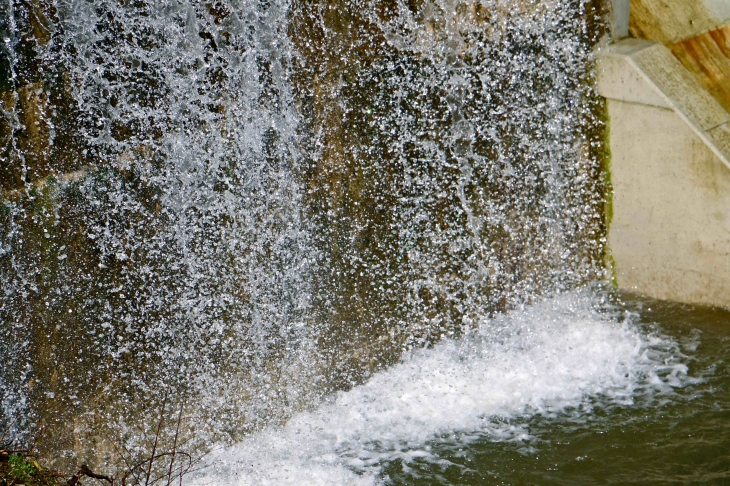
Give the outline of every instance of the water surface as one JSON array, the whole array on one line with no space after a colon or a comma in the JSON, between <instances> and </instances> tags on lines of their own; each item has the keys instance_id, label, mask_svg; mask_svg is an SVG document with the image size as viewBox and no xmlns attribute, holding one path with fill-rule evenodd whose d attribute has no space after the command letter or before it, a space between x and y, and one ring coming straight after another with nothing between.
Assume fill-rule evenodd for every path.
<instances>
[{"instance_id":1,"label":"water surface","mask_svg":"<svg viewBox=\"0 0 730 486\"><path fill-rule=\"evenodd\" d=\"M684 355L680 360L688 365L688 376L696 379L686 380L669 393L637 396L631 405L613 404L595 407L590 413L571 411L552 418L540 415L515 422L529 430L531 437L523 441L497 441L486 437L466 445L456 437L433 441L432 452L440 461L419 461L406 467L399 461L390 462L383 470L390 478L386 484L431 485L503 484L508 485L551 484L570 485L597 484L730 484L730 375L728 368L730 353L730 312L721 309L659 301L623 293L624 309L639 314L638 327L660 333L677 343L676 352Z\"/></svg>"},{"instance_id":2,"label":"water surface","mask_svg":"<svg viewBox=\"0 0 730 486\"><path fill-rule=\"evenodd\" d=\"M397 365L372 377L366 384L340 394L314 411L295 416L286 426L258 433L231 449L214 453L197 479L203 483L238 484L392 484L396 485L553 484L650 484L723 483L730 480L730 394L726 360L730 343L730 311L656 301L628 294L602 291L599 295L569 294L485 322L471 335L416 352Z\"/></svg>"}]
</instances>

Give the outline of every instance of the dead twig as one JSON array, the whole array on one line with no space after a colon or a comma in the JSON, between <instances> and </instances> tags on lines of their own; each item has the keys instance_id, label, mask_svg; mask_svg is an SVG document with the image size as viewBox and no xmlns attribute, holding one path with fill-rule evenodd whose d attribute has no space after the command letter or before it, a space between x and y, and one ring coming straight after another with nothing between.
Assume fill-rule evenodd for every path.
<instances>
[{"instance_id":1,"label":"dead twig","mask_svg":"<svg viewBox=\"0 0 730 486\"><path fill-rule=\"evenodd\" d=\"M176 430L174 438L172 453L168 474L168 480L165 486L170 486L172 479L173 463L174 465L176 451L180 428L183 409L184 404L181 403L176 426Z\"/></svg>"},{"instance_id":2,"label":"dead twig","mask_svg":"<svg viewBox=\"0 0 730 486\"><path fill-rule=\"evenodd\" d=\"M47 426L44 425L38 432L35 436L31 445L29 448L30 451L34 451L36 450L36 446L40 438L45 434L47 430Z\"/></svg>"},{"instance_id":3,"label":"dead twig","mask_svg":"<svg viewBox=\"0 0 730 486\"><path fill-rule=\"evenodd\" d=\"M185 452L179 451L173 452L167 452L161 453L139 462L125 472L121 482L122 486L127 486L127 480L132 476L137 476L137 471L145 467L148 467L149 462L167 458L168 456L175 457L181 456L187 458L187 466L180 465L169 472L171 473L173 478L182 478L190 469L193 463L193 459L191 455ZM168 476L168 474L163 474L156 478L151 479L151 472L150 476L145 478L146 482L151 485ZM141 484L141 481L137 480L131 484L137 485Z\"/></svg>"},{"instance_id":4,"label":"dead twig","mask_svg":"<svg viewBox=\"0 0 730 486\"><path fill-rule=\"evenodd\" d=\"M113 486L114 484L114 479L106 475L98 474L94 473L87 465L82 465L79 471L66 482L67 486L75 486L79 483L80 479L84 476L106 481Z\"/></svg>"},{"instance_id":5,"label":"dead twig","mask_svg":"<svg viewBox=\"0 0 730 486\"><path fill-rule=\"evenodd\" d=\"M158 424L154 440L154 442L149 461L149 464L145 480L145 486L149 486L149 480L151 475L153 462L155 458L156 451L164 418L165 407L167 402L167 390L164 395Z\"/></svg>"}]
</instances>

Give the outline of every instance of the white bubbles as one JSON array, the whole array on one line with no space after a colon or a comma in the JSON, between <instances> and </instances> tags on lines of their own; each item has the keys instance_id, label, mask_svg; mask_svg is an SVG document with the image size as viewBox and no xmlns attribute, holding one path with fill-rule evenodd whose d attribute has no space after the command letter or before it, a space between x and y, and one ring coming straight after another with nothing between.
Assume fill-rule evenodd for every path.
<instances>
[{"instance_id":1,"label":"white bubbles","mask_svg":"<svg viewBox=\"0 0 730 486\"><path fill-rule=\"evenodd\" d=\"M634 324L616 315L596 312L588 294L568 294L480 324L472 333L460 339L443 341L429 349L415 351L392 368L374 375L368 382L336 396L312 412L296 414L286 425L254 434L236 446L210 454L193 484L341 484L377 484L380 467L397 459L407 465L415 460L438 461L430 452L429 442L439 438L459 436L465 442L481 439L523 441L529 438L529 428L513 425L517 419L539 415L553 417L564 412L589 413L594 406L631 405L636 395L671 393L671 388L686 383L686 367L671 355L672 343L644 334Z\"/></svg>"}]
</instances>

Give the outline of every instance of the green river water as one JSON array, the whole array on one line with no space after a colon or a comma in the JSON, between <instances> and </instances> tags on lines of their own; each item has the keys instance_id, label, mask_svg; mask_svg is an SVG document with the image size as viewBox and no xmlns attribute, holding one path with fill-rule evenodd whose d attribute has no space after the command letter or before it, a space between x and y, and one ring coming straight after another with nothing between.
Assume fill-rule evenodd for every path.
<instances>
[{"instance_id":1,"label":"green river water","mask_svg":"<svg viewBox=\"0 0 730 486\"><path fill-rule=\"evenodd\" d=\"M649 395L636 397L634 405L597 407L590 413L563 414L556 417L535 416L514 424L529 429L529 439L495 442L494 438L471 441L458 437L445 437L431 443L431 452L440 458L440 462L429 461L410 463L406 468L398 461L390 463L384 470L393 485L575 485L594 484L627 485L660 484L730 484L730 315L729 310L659 301L625 293L613 296L626 310L640 314L641 326L669 337L677 343L689 370L688 376L699 380L676 388L666 396Z\"/></svg>"}]
</instances>

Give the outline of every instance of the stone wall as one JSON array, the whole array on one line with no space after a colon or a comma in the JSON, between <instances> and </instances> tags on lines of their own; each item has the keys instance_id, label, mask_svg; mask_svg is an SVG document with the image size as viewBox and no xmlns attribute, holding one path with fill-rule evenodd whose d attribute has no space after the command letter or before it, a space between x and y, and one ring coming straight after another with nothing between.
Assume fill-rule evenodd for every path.
<instances>
[{"instance_id":1,"label":"stone wall","mask_svg":"<svg viewBox=\"0 0 730 486\"><path fill-rule=\"evenodd\" d=\"M226 2L195 2L191 13L163 19L178 38L158 38L145 2L71 2L86 13L79 21L88 44L66 43L54 1L13 0L2 27L13 40L0 46L0 160L0 346L4 359L19 366L0 368L5 413L20 405L29 431L47 425L46 449L91 456L112 450L99 444L106 417L129 422L132 440L155 421L164 387L183 395L195 386L236 399L207 411L215 434L234 436L284 417L316 395L351 386L408 349L455 335L489 314L505 311L545 292L568 289L599 277L602 248L599 102L591 86L590 53L603 28L602 1L543 2L499 0L488 9L474 1L402 2L294 1L286 12L289 32L269 32L265 14L277 2L265 2L238 19ZM295 133L284 133L290 109L302 117ZM160 142L167 133L186 133L178 141ZM305 248L300 252L296 235L306 235ZM288 50L277 59L277 42ZM313 347L319 355L303 357Z\"/></svg>"}]
</instances>

